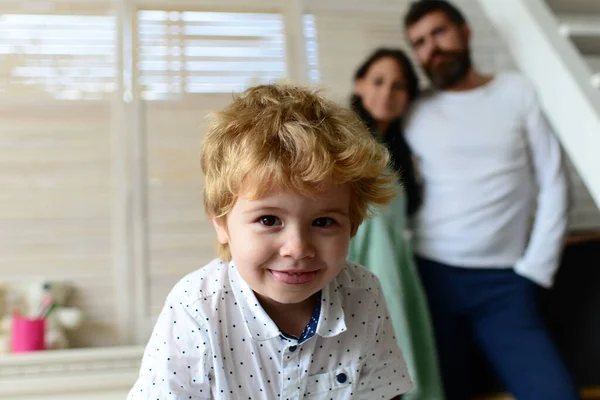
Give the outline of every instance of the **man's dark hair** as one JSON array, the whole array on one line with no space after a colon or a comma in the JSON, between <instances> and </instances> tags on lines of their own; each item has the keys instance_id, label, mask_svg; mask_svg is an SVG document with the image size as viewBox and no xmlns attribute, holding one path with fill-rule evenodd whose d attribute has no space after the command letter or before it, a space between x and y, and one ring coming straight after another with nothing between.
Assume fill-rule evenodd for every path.
<instances>
[{"instance_id":1,"label":"man's dark hair","mask_svg":"<svg viewBox=\"0 0 600 400\"><path fill-rule=\"evenodd\" d=\"M440 11L446 14L448 18L459 26L465 25L467 21L461 11L456 7L450 3L444 0L419 0L411 4L407 13L404 19L404 26L407 28L413 25L427 15L433 12Z\"/></svg>"}]
</instances>

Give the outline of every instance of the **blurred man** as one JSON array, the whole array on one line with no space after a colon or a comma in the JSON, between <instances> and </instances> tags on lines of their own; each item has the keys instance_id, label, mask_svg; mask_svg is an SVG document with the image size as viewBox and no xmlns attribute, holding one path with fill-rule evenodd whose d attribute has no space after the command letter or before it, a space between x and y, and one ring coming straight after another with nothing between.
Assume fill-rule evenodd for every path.
<instances>
[{"instance_id":1,"label":"blurred man","mask_svg":"<svg viewBox=\"0 0 600 400\"><path fill-rule=\"evenodd\" d=\"M471 63L469 44L471 31L461 12L446 1L424 0L412 4L405 18L407 33L416 54L436 91L424 97L415 108L406 129L407 139L419 160L424 183L424 203L415 221L415 242L420 272L429 297L446 394L449 400L470 399L466 344L473 339L509 389L520 400L568 400L578 398L576 388L543 324L536 303L536 290L540 287L550 288L559 263L562 242L567 224L567 188L560 147L543 115L533 85L519 73L502 73L495 76L486 76L477 71ZM532 200L537 193L537 205Z\"/></svg>"}]
</instances>

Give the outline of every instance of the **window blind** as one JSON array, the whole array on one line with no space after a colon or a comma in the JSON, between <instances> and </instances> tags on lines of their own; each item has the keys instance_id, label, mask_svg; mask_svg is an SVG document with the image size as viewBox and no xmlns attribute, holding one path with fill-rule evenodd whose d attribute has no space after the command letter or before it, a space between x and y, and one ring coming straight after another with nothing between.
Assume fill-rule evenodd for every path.
<instances>
[{"instance_id":1,"label":"window blind","mask_svg":"<svg viewBox=\"0 0 600 400\"><path fill-rule=\"evenodd\" d=\"M251 85L275 81L286 76L284 32L282 16L278 14L149 10L141 10L137 13L139 54L138 67L142 98L148 100L156 100L178 98L186 94L239 92Z\"/></svg>"},{"instance_id":2,"label":"window blind","mask_svg":"<svg viewBox=\"0 0 600 400\"><path fill-rule=\"evenodd\" d=\"M115 90L116 71L115 66L116 22L114 15L61 15L27 14L0 14L0 92L2 97L71 100L105 99Z\"/></svg>"}]
</instances>

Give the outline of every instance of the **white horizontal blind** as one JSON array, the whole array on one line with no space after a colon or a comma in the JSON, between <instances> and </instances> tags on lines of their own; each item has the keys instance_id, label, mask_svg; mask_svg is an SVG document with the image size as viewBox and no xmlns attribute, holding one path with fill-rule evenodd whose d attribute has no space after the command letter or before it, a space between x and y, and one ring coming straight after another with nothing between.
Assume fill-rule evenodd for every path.
<instances>
[{"instance_id":1,"label":"white horizontal blind","mask_svg":"<svg viewBox=\"0 0 600 400\"><path fill-rule=\"evenodd\" d=\"M109 3L96 2L90 10L81 5L72 10L49 1L44 3L44 10L33 10L30 4L0 2L0 275L3 280L23 283L41 279L69 281L76 289L70 303L82 309L84 316L83 326L71 336L73 346L117 344L117 335L114 316L117 306L112 295L114 282L111 238L112 204L110 131L111 127L112 103L108 101L115 89L116 66L116 18L110 14Z\"/></svg>"},{"instance_id":2,"label":"white horizontal blind","mask_svg":"<svg viewBox=\"0 0 600 400\"><path fill-rule=\"evenodd\" d=\"M147 144L149 266L148 264L149 304L147 312L149 328L160 310L168 292L178 280L188 273L201 267L216 256L216 238L211 221L205 217L203 202L203 179L200 167L200 149L206 123L205 118L208 112L225 107L232 99L232 94L204 94L185 101L149 101L145 103L144 121L146 126Z\"/></svg>"},{"instance_id":3,"label":"white horizontal blind","mask_svg":"<svg viewBox=\"0 0 600 400\"><path fill-rule=\"evenodd\" d=\"M265 82L271 82L285 77L286 73L284 38L282 17L278 14L147 10L140 10L138 14L139 78L143 98L147 100L178 98L184 94L239 92L249 86Z\"/></svg>"},{"instance_id":4,"label":"white horizontal blind","mask_svg":"<svg viewBox=\"0 0 600 400\"><path fill-rule=\"evenodd\" d=\"M0 14L0 94L5 98L42 98L67 100L104 99L115 90L116 67L115 62L116 23L114 15L55 15L33 14Z\"/></svg>"},{"instance_id":5,"label":"white horizontal blind","mask_svg":"<svg viewBox=\"0 0 600 400\"><path fill-rule=\"evenodd\" d=\"M308 82L312 84L318 84L320 81L320 77L318 55L318 44L317 29L314 15L310 14L305 14L303 17L303 28L305 43L307 64L308 68Z\"/></svg>"},{"instance_id":6,"label":"white horizontal blind","mask_svg":"<svg viewBox=\"0 0 600 400\"><path fill-rule=\"evenodd\" d=\"M57 102L31 105L0 102L0 250L0 276L5 280L24 282L40 279L65 280L73 284L76 292L71 304L81 307L85 316L84 326L73 337L76 344L111 344L115 342L114 315L116 305L111 295L113 278L112 271L110 155L109 133L111 113L109 104L98 102Z\"/></svg>"}]
</instances>

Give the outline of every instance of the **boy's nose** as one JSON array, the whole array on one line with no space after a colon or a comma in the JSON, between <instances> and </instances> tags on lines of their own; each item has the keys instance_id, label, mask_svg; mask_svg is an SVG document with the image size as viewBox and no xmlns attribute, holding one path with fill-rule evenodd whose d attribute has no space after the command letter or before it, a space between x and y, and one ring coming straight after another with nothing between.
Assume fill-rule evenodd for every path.
<instances>
[{"instance_id":1,"label":"boy's nose","mask_svg":"<svg viewBox=\"0 0 600 400\"><path fill-rule=\"evenodd\" d=\"M313 258L315 255L315 248L310 237L307 233L297 232L293 232L287 236L284 243L280 248L280 255L283 257L290 257L296 260L307 258Z\"/></svg>"}]
</instances>

